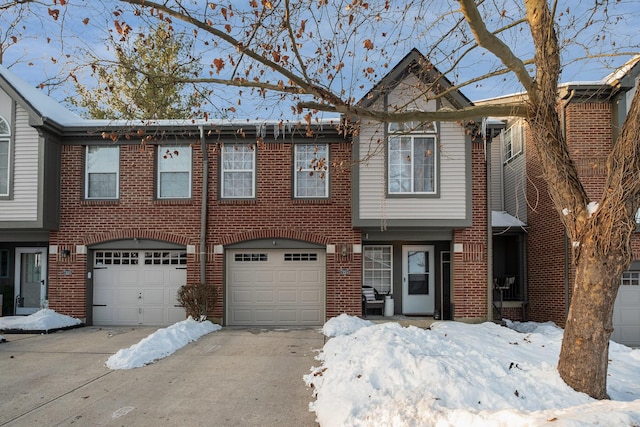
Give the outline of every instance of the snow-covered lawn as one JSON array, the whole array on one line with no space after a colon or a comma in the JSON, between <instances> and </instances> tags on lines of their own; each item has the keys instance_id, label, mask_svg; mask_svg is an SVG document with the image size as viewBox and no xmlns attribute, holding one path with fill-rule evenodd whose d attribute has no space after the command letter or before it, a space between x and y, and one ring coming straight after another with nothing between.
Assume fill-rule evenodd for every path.
<instances>
[{"instance_id":1,"label":"snow-covered lawn","mask_svg":"<svg viewBox=\"0 0 640 427\"><path fill-rule=\"evenodd\" d=\"M556 368L563 330L552 324L509 323L509 328L490 323L472 325L455 322L440 322L425 330L414 327L404 328L395 323L375 324L353 317L343 315L327 321L322 332L331 337L317 358L322 363L303 378L314 390L315 401L309 405L316 414L321 426L526 426L640 426L640 351L611 342L608 384L609 401L597 401L568 387L560 378Z\"/></svg>"},{"instance_id":2,"label":"snow-covered lawn","mask_svg":"<svg viewBox=\"0 0 640 427\"><path fill-rule=\"evenodd\" d=\"M0 317L0 330L44 331L44 332L67 328L79 325L82 323L79 319L60 314L50 309L42 309L28 316L14 316Z\"/></svg>"}]
</instances>

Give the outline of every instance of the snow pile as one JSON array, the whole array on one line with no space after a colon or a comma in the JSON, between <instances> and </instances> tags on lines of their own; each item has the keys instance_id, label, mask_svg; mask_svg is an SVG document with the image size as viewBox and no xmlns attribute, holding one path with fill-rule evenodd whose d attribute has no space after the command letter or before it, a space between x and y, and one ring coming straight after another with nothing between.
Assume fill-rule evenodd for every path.
<instances>
[{"instance_id":1,"label":"snow pile","mask_svg":"<svg viewBox=\"0 0 640 427\"><path fill-rule=\"evenodd\" d=\"M42 309L28 316L18 316L0 317L0 330L44 331L48 331L76 326L82 324L81 320L68 316L60 314L50 309Z\"/></svg>"},{"instance_id":2,"label":"snow pile","mask_svg":"<svg viewBox=\"0 0 640 427\"><path fill-rule=\"evenodd\" d=\"M187 344L211 332L221 329L221 326L212 323L208 321L198 322L190 318L172 325L166 328L160 329L128 348L119 350L116 354L112 355L106 362L106 366L111 369L130 369L145 366L170 355Z\"/></svg>"},{"instance_id":3,"label":"snow pile","mask_svg":"<svg viewBox=\"0 0 640 427\"><path fill-rule=\"evenodd\" d=\"M341 314L340 316L332 318L326 322L322 329L323 334L328 337L334 337L340 335L349 335L364 327L368 327L374 324L369 321L357 317L349 316L346 314Z\"/></svg>"},{"instance_id":4,"label":"snow pile","mask_svg":"<svg viewBox=\"0 0 640 427\"><path fill-rule=\"evenodd\" d=\"M472 325L456 322L438 322L429 331L413 327L404 328L394 323L365 326L346 334L337 334L327 342L317 359L323 364L314 368L303 380L314 389L316 401L310 404L310 410L315 411L321 426L363 426L378 425L401 426L427 425L434 426L535 426L550 423L557 426L640 426L640 351L612 343L608 392L614 401L597 401L568 387L561 379L556 368L563 332L553 324L510 324L521 332L491 323ZM342 317L332 320L331 331L339 331L341 322L345 322L344 331L352 330L353 319Z\"/></svg>"}]
</instances>

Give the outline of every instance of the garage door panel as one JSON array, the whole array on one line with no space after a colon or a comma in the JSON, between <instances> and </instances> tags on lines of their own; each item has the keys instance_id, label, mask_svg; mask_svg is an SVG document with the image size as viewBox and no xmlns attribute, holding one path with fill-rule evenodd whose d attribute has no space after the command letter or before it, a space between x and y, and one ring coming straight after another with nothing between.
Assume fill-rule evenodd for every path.
<instances>
[{"instance_id":1,"label":"garage door panel","mask_svg":"<svg viewBox=\"0 0 640 427\"><path fill-rule=\"evenodd\" d=\"M278 293L278 303L282 304L286 304L297 303L298 301L298 291L294 289L295 290L280 290Z\"/></svg>"},{"instance_id":2,"label":"garage door panel","mask_svg":"<svg viewBox=\"0 0 640 427\"><path fill-rule=\"evenodd\" d=\"M177 295L178 288L186 283L186 252L177 250L163 251L125 251L95 250L94 254L93 299L93 322L97 325L165 325L186 319L185 309L179 306Z\"/></svg>"},{"instance_id":3,"label":"garage door panel","mask_svg":"<svg viewBox=\"0 0 640 427\"><path fill-rule=\"evenodd\" d=\"M312 324L318 324L315 322L319 322L322 323L322 318L323 318L322 314L319 310L315 309L302 309L301 311L300 309L301 318L301 322Z\"/></svg>"},{"instance_id":4,"label":"garage door panel","mask_svg":"<svg viewBox=\"0 0 640 427\"><path fill-rule=\"evenodd\" d=\"M115 309L116 315L116 324L120 324L124 325L131 324L138 324L138 319L139 309L135 307L118 307Z\"/></svg>"},{"instance_id":5,"label":"garage door panel","mask_svg":"<svg viewBox=\"0 0 640 427\"><path fill-rule=\"evenodd\" d=\"M227 316L229 325L249 326L253 325L270 326L320 325L324 322L325 312L325 256L322 250L252 250L228 250L227 255L227 293L228 297Z\"/></svg>"},{"instance_id":6,"label":"garage door panel","mask_svg":"<svg viewBox=\"0 0 640 427\"><path fill-rule=\"evenodd\" d=\"M257 290L253 293L254 299L253 303L254 302L257 304L272 304L275 302L274 291L272 290L264 290L260 289L262 290Z\"/></svg>"},{"instance_id":7,"label":"garage door panel","mask_svg":"<svg viewBox=\"0 0 640 427\"><path fill-rule=\"evenodd\" d=\"M119 270L117 273L117 284L125 286L137 286L140 281L140 271L126 270ZM109 268L117 268L115 265Z\"/></svg>"},{"instance_id":8,"label":"garage door panel","mask_svg":"<svg viewBox=\"0 0 640 427\"><path fill-rule=\"evenodd\" d=\"M164 294L164 288L157 288L155 289L145 289L143 292L142 304L146 306L149 305L163 305L169 301L165 301Z\"/></svg>"},{"instance_id":9,"label":"garage door panel","mask_svg":"<svg viewBox=\"0 0 640 427\"><path fill-rule=\"evenodd\" d=\"M293 270L286 270L282 271L282 270L278 272L278 285L282 286L291 285L296 285L298 281L297 278L297 271Z\"/></svg>"},{"instance_id":10,"label":"garage door panel","mask_svg":"<svg viewBox=\"0 0 640 427\"><path fill-rule=\"evenodd\" d=\"M269 285L273 283L274 281L274 276L273 271L265 270L261 270L254 273L253 280L254 280L256 284L265 284Z\"/></svg>"},{"instance_id":11,"label":"garage door panel","mask_svg":"<svg viewBox=\"0 0 640 427\"><path fill-rule=\"evenodd\" d=\"M322 302L322 295L320 291L318 290L304 290L300 291L300 301L301 303L305 303L318 304Z\"/></svg>"},{"instance_id":12,"label":"garage door panel","mask_svg":"<svg viewBox=\"0 0 640 427\"><path fill-rule=\"evenodd\" d=\"M294 309L278 309L277 312L278 323L285 323L294 324L298 323L297 314L298 316L298 310Z\"/></svg>"},{"instance_id":13,"label":"garage door panel","mask_svg":"<svg viewBox=\"0 0 640 427\"><path fill-rule=\"evenodd\" d=\"M640 272L636 271L628 271L623 274L622 282L618 292L614 307L613 321L614 331L612 335L612 340L625 345L633 347L640 347Z\"/></svg>"},{"instance_id":14,"label":"garage door panel","mask_svg":"<svg viewBox=\"0 0 640 427\"><path fill-rule=\"evenodd\" d=\"M250 290L234 290L233 289L232 294L231 302L240 304L243 303L252 303L252 291Z\"/></svg>"}]
</instances>

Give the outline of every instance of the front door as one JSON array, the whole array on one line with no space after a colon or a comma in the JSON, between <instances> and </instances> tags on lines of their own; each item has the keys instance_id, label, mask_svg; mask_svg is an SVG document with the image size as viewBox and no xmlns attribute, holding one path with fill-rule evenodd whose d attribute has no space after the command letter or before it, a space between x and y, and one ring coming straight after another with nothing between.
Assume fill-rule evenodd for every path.
<instances>
[{"instance_id":1,"label":"front door","mask_svg":"<svg viewBox=\"0 0 640 427\"><path fill-rule=\"evenodd\" d=\"M434 246L403 246L402 304L403 310L403 314L433 314L435 307L435 293Z\"/></svg>"},{"instance_id":2,"label":"front door","mask_svg":"<svg viewBox=\"0 0 640 427\"><path fill-rule=\"evenodd\" d=\"M46 248L40 247L36 248L16 248L15 253L15 294L16 298L15 305L15 315L26 315L34 313L44 307L46 297L47 253Z\"/></svg>"}]
</instances>

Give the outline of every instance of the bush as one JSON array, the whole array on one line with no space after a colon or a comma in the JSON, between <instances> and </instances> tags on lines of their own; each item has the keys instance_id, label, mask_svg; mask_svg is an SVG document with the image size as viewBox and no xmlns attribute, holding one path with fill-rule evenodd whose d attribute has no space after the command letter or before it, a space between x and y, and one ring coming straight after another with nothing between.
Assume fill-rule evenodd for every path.
<instances>
[{"instance_id":1,"label":"bush","mask_svg":"<svg viewBox=\"0 0 640 427\"><path fill-rule=\"evenodd\" d=\"M194 319L202 321L206 319L209 306L213 307L217 300L217 290L215 287L205 284L188 284L180 287L178 291L178 301L185 309L187 316L190 316Z\"/></svg>"}]
</instances>

